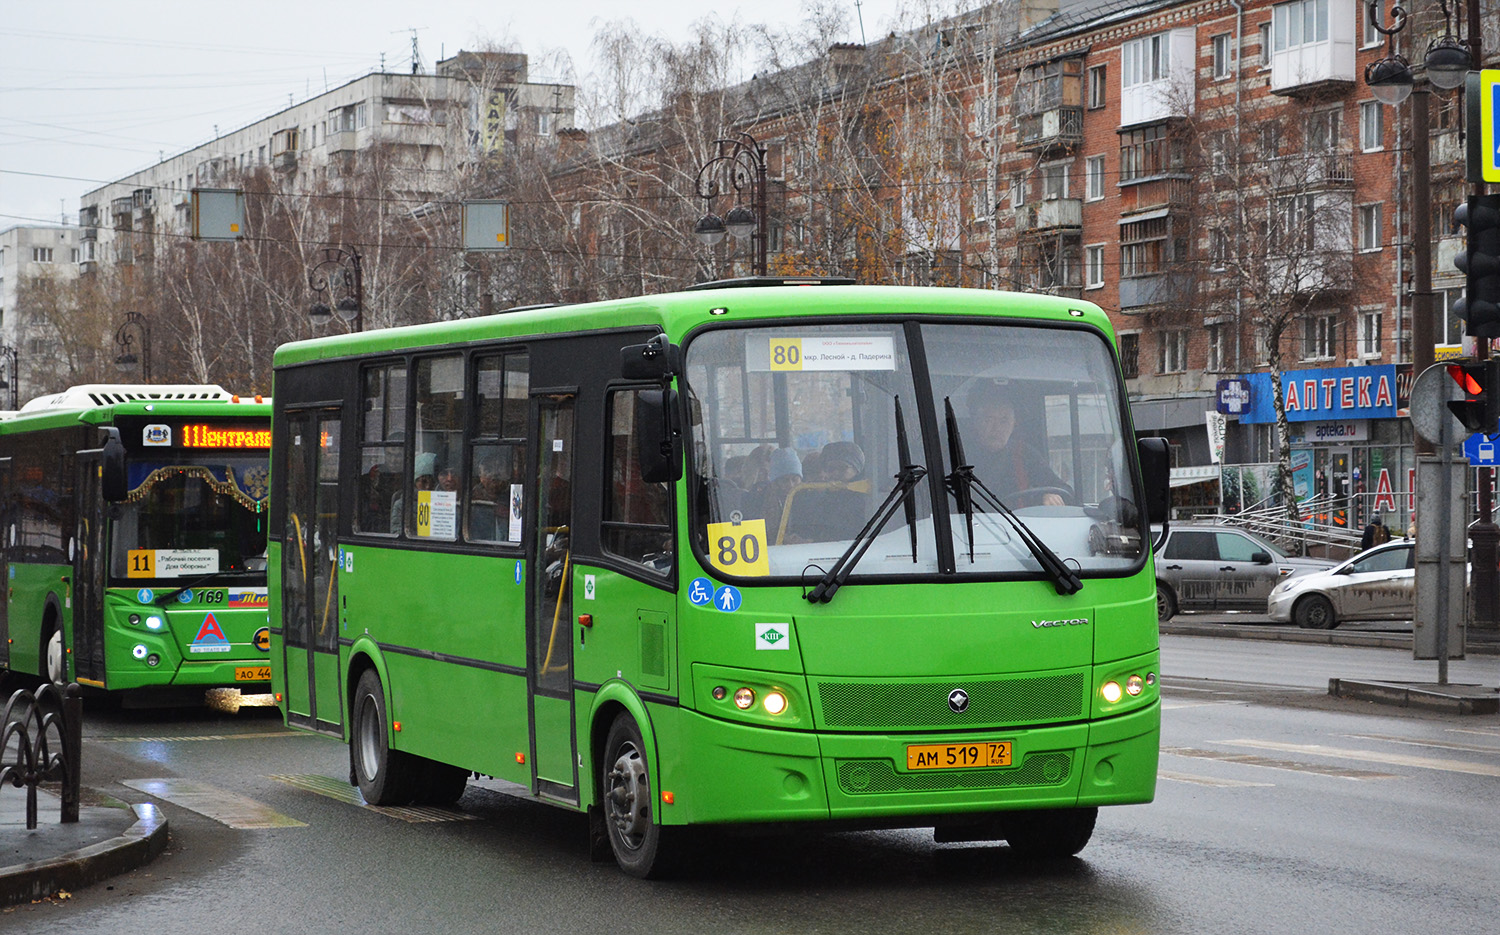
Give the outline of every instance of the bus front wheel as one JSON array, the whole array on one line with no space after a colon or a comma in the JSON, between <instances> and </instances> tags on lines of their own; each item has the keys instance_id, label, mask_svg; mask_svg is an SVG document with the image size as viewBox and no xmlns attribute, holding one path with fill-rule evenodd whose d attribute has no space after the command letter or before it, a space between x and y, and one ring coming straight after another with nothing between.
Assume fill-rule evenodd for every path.
<instances>
[{"instance_id":1,"label":"bus front wheel","mask_svg":"<svg viewBox=\"0 0 1500 935\"><path fill-rule=\"evenodd\" d=\"M629 875L641 878L657 878L667 875L673 867L669 861L674 855L672 829L664 829L655 819L655 806L644 742L634 719L629 714L619 714L608 732L602 756L601 796L602 816L610 847L620 868Z\"/></svg>"},{"instance_id":2,"label":"bus front wheel","mask_svg":"<svg viewBox=\"0 0 1500 935\"><path fill-rule=\"evenodd\" d=\"M357 684L352 708L354 716L351 747L355 778L365 800L369 805L390 806L409 804L414 792L415 766L407 754L389 748L386 704L380 678L373 669L363 672Z\"/></svg>"},{"instance_id":3,"label":"bus front wheel","mask_svg":"<svg viewBox=\"0 0 1500 935\"><path fill-rule=\"evenodd\" d=\"M1053 859L1075 856L1086 846L1094 830L1098 809L1091 807L1068 809L1049 809L1006 813L1003 819L1004 836L1013 852L1026 858Z\"/></svg>"},{"instance_id":4,"label":"bus front wheel","mask_svg":"<svg viewBox=\"0 0 1500 935\"><path fill-rule=\"evenodd\" d=\"M54 624L43 642L44 668L43 675L54 685L63 686L66 682L66 668L63 641L63 634L60 627Z\"/></svg>"}]
</instances>

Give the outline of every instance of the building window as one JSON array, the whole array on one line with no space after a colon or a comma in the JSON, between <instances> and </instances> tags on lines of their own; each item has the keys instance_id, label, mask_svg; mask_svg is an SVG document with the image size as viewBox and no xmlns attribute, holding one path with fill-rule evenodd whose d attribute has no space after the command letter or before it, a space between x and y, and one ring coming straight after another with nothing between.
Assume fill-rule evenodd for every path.
<instances>
[{"instance_id":1,"label":"building window","mask_svg":"<svg viewBox=\"0 0 1500 935\"><path fill-rule=\"evenodd\" d=\"M1272 25L1274 51L1279 52L1309 44L1329 41L1329 0L1296 0L1296 2L1281 4L1274 7Z\"/></svg>"},{"instance_id":2,"label":"building window","mask_svg":"<svg viewBox=\"0 0 1500 935\"><path fill-rule=\"evenodd\" d=\"M53 248L49 247L32 247L32 262L49 263L53 262Z\"/></svg>"},{"instance_id":3,"label":"building window","mask_svg":"<svg viewBox=\"0 0 1500 935\"><path fill-rule=\"evenodd\" d=\"M1312 112L1307 118L1305 134L1306 147L1310 152L1323 151L1339 151L1341 139L1342 110L1336 107Z\"/></svg>"},{"instance_id":4,"label":"building window","mask_svg":"<svg viewBox=\"0 0 1500 935\"><path fill-rule=\"evenodd\" d=\"M1139 377L1139 333L1134 333L1119 334L1119 349L1122 372L1125 379L1134 379Z\"/></svg>"},{"instance_id":5,"label":"building window","mask_svg":"<svg viewBox=\"0 0 1500 935\"><path fill-rule=\"evenodd\" d=\"M1044 200L1054 200L1067 198L1069 194L1069 187L1070 165L1066 163L1053 163L1043 167L1043 194Z\"/></svg>"},{"instance_id":6,"label":"building window","mask_svg":"<svg viewBox=\"0 0 1500 935\"><path fill-rule=\"evenodd\" d=\"M971 193L971 203L972 217L976 219L983 219L993 216L995 206L991 200L989 179L980 179L972 182Z\"/></svg>"},{"instance_id":7,"label":"building window","mask_svg":"<svg viewBox=\"0 0 1500 935\"><path fill-rule=\"evenodd\" d=\"M1104 196L1105 157L1102 155L1086 157L1086 198L1090 201L1102 200Z\"/></svg>"},{"instance_id":8,"label":"building window","mask_svg":"<svg viewBox=\"0 0 1500 935\"><path fill-rule=\"evenodd\" d=\"M1084 246L1086 281L1086 287L1090 289L1101 288L1104 284L1104 244Z\"/></svg>"},{"instance_id":9,"label":"building window","mask_svg":"<svg viewBox=\"0 0 1500 935\"><path fill-rule=\"evenodd\" d=\"M1121 147L1120 177L1122 182L1126 182L1160 175L1164 173L1167 163L1167 128L1164 123L1125 132L1120 135Z\"/></svg>"},{"instance_id":10,"label":"building window","mask_svg":"<svg viewBox=\"0 0 1500 935\"><path fill-rule=\"evenodd\" d=\"M1380 357L1382 352L1381 344L1382 312L1377 309L1362 312L1359 317L1359 350L1360 356L1365 358Z\"/></svg>"},{"instance_id":11,"label":"building window","mask_svg":"<svg viewBox=\"0 0 1500 935\"><path fill-rule=\"evenodd\" d=\"M539 136L548 136L552 135L556 115L549 111L543 111L538 113L537 117L538 121L537 130Z\"/></svg>"},{"instance_id":12,"label":"building window","mask_svg":"<svg viewBox=\"0 0 1500 935\"><path fill-rule=\"evenodd\" d=\"M1127 89L1140 85L1153 83L1168 78L1170 74L1170 49L1169 34L1162 33L1129 41L1122 44L1122 88Z\"/></svg>"},{"instance_id":13,"label":"building window","mask_svg":"<svg viewBox=\"0 0 1500 935\"><path fill-rule=\"evenodd\" d=\"M1107 79L1107 66L1103 65L1089 67L1088 74L1088 109L1100 109L1104 107L1107 101L1106 83Z\"/></svg>"},{"instance_id":14,"label":"building window","mask_svg":"<svg viewBox=\"0 0 1500 935\"><path fill-rule=\"evenodd\" d=\"M1363 252L1379 251L1383 244L1383 205L1379 203L1358 206L1359 220L1359 249Z\"/></svg>"},{"instance_id":15,"label":"building window","mask_svg":"<svg viewBox=\"0 0 1500 935\"><path fill-rule=\"evenodd\" d=\"M1269 70L1271 66L1271 24L1269 21L1259 26L1260 49L1260 70Z\"/></svg>"},{"instance_id":16,"label":"building window","mask_svg":"<svg viewBox=\"0 0 1500 935\"><path fill-rule=\"evenodd\" d=\"M1218 227L1210 231L1210 255L1209 268L1213 271L1222 271L1227 269L1230 250L1230 240L1228 232Z\"/></svg>"},{"instance_id":17,"label":"building window","mask_svg":"<svg viewBox=\"0 0 1500 935\"><path fill-rule=\"evenodd\" d=\"M1441 306L1438 327L1438 335L1434 336L1438 342L1452 346L1461 345L1465 324L1464 320L1454 312L1453 306L1464 294L1464 288L1454 288L1440 291ZM1409 327L1409 321L1404 326Z\"/></svg>"},{"instance_id":18,"label":"building window","mask_svg":"<svg viewBox=\"0 0 1500 935\"><path fill-rule=\"evenodd\" d=\"M1167 248L1170 231L1170 220L1167 216L1120 224L1120 274L1123 279L1152 275L1163 272L1167 258Z\"/></svg>"},{"instance_id":19,"label":"building window","mask_svg":"<svg viewBox=\"0 0 1500 935\"><path fill-rule=\"evenodd\" d=\"M1018 174L1012 177L1010 189L1010 200L1013 208L1023 207L1027 202L1028 194L1028 178L1024 175Z\"/></svg>"},{"instance_id":20,"label":"building window","mask_svg":"<svg viewBox=\"0 0 1500 935\"><path fill-rule=\"evenodd\" d=\"M1161 332L1158 344L1158 372L1165 374L1185 371L1187 367L1187 330L1169 330Z\"/></svg>"},{"instance_id":21,"label":"building window","mask_svg":"<svg viewBox=\"0 0 1500 935\"><path fill-rule=\"evenodd\" d=\"M1221 371L1226 369L1225 343L1226 327L1221 323L1215 322L1205 325L1207 344L1207 355L1205 365L1205 371Z\"/></svg>"},{"instance_id":22,"label":"building window","mask_svg":"<svg viewBox=\"0 0 1500 935\"><path fill-rule=\"evenodd\" d=\"M1336 317L1332 315L1323 315L1304 319L1303 356L1305 360L1333 359L1336 355L1336 343L1337 328Z\"/></svg>"},{"instance_id":23,"label":"building window","mask_svg":"<svg viewBox=\"0 0 1500 935\"><path fill-rule=\"evenodd\" d=\"M1369 48L1381 45L1384 41L1383 37L1375 27L1376 22L1370 15L1368 4L1361 4L1359 9L1362 26L1362 37L1361 48ZM1379 18L1380 25L1384 25L1385 12L1377 8L1375 15Z\"/></svg>"},{"instance_id":24,"label":"building window","mask_svg":"<svg viewBox=\"0 0 1500 935\"><path fill-rule=\"evenodd\" d=\"M1384 134L1383 105L1377 101L1367 101L1360 104L1360 127L1361 149L1365 152L1377 151L1383 149Z\"/></svg>"},{"instance_id":25,"label":"building window","mask_svg":"<svg viewBox=\"0 0 1500 935\"><path fill-rule=\"evenodd\" d=\"M1228 33L1211 37L1211 45L1213 69L1213 78L1220 79L1230 77L1232 70L1232 54L1231 37Z\"/></svg>"}]
</instances>

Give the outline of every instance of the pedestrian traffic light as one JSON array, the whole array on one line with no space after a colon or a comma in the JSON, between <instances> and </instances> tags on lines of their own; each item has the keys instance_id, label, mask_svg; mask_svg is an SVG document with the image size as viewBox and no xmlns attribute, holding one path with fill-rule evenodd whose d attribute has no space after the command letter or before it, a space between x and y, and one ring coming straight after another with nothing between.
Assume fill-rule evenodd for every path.
<instances>
[{"instance_id":1,"label":"pedestrian traffic light","mask_svg":"<svg viewBox=\"0 0 1500 935\"><path fill-rule=\"evenodd\" d=\"M1455 265L1466 274L1465 296L1454 305L1454 311L1466 321L1465 333L1470 336L1491 338L1500 337L1500 195L1475 195L1455 210L1454 219L1456 224L1467 228L1467 250L1455 257Z\"/></svg>"},{"instance_id":2,"label":"pedestrian traffic light","mask_svg":"<svg viewBox=\"0 0 1500 935\"><path fill-rule=\"evenodd\" d=\"M1465 398L1446 402L1448 407L1469 431L1493 435L1500 431L1500 358L1491 358L1484 360L1455 362L1447 365L1447 371L1463 393Z\"/></svg>"}]
</instances>

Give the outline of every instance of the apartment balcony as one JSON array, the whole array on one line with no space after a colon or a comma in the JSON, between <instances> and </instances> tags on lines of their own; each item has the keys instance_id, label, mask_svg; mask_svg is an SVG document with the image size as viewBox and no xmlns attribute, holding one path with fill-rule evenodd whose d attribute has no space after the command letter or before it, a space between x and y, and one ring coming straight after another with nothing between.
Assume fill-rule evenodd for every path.
<instances>
[{"instance_id":1,"label":"apartment balcony","mask_svg":"<svg viewBox=\"0 0 1500 935\"><path fill-rule=\"evenodd\" d=\"M1466 143L1462 140L1459 131L1455 130L1436 132L1430 137L1430 164L1433 177L1450 177L1461 173L1465 170L1467 156Z\"/></svg>"},{"instance_id":2,"label":"apartment balcony","mask_svg":"<svg viewBox=\"0 0 1500 935\"><path fill-rule=\"evenodd\" d=\"M1271 70L1271 91L1277 94L1308 97L1347 91L1354 86L1356 79L1357 28L1363 21L1365 5L1357 0L1326 0L1326 22L1309 21L1303 4L1291 3L1273 7ZM1281 22L1284 17L1303 20L1295 24Z\"/></svg>"},{"instance_id":3,"label":"apartment balcony","mask_svg":"<svg viewBox=\"0 0 1500 935\"><path fill-rule=\"evenodd\" d=\"M288 150L283 152L275 154L272 158L272 165L274 169L282 171L296 170L298 153L294 150Z\"/></svg>"},{"instance_id":4,"label":"apartment balcony","mask_svg":"<svg viewBox=\"0 0 1500 935\"><path fill-rule=\"evenodd\" d=\"M1021 150L1042 153L1056 149L1069 149L1081 143L1083 138L1083 107L1059 107L1039 113L1024 115L1019 118L1018 146Z\"/></svg>"},{"instance_id":5,"label":"apartment balcony","mask_svg":"<svg viewBox=\"0 0 1500 935\"><path fill-rule=\"evenodd\" d=\"M326 137L326 147L329 153L352 152L357 151L357 131L349 130L328 133Z\"/></svg>"},{"instance_id":6,"label":"apartment balcony","mask_svg":"<svg viewBox=\"0 0 1500 935\"><path fill-rule=\"evenodd\" d=\"M1190 289L1190 280L1184 272L1161 272L1152 274L1124 277L1119 280L1119 303L1121 311L1127 313L1144 312L1159 306L1182 303L1188 296Z\"/></svg>"},{"instance_id":7,"label":"apartment balcony","mask_svg":"<svg viewBox=\"0 0 1500 935\"><path fill-rule=\"evenodd\" d=\"M1129 85L1122 85L1120 102L1121 126L1126 127L1157 122L1176 117L1187 117L1194 113L1196 88L1194 66L1197 52L1195 30L1191 28L1171 29L1164 38L1169 45L1168 65L1165 74L1158 78Z\"/></svg>"},{"instance_id":8,"label":"apartment balcony","mask_svg":"<svg viewBox=\"0 0 1500 935\"><path fill-rule=\"evenodd\" d=\"M1015 225L1018 234L1032 233L1037 234L1058 230L1077 229L1082 228L1082 199L1061 198L1045 200L1039 203L1023 205L1016 210Z\"/></svg>"},{"instance_id":9,"label":"apartment balcony","mask_svg":"<svg viewBox=\"0 0 1500 935\"><path fill-rule=\"evenodd\" d=\"M98 238L98 228L94 226L81 227L80 236L81 241L96 241Z\"/></svg>"},{"instance_id":10,"label":"apartment balcony","mask_svg":"<svg viewBox=\"0 0 1500 935\"><path fill-rule=\"evenodd\" d=\"M1270 181L1275 188L1282 191L1294 190L1302 191L1337 188L1352 188L1354 184L1353 153L1344 151L1329 152L1309 152L1274 158L1268 161Z\"/></svg>"},{"instance_id":11,"label":"apartment balcony","mask_svg":"<svg viewBox=\"0 0 1500 935\"><path fill-rule=\"evenodd\" d=\"M1346 250L1323 250L1311 249L1268 265L1267 276L1268 291L1274 295L1313 298L1349 294L1354 288L1353 252Z\"/></svg>"},{"instance_id":12,"label":"apartment balcony","mask_svg":"<svg viewBox=\"0 0 1500 935\"><path fill-rule=\"evenodd\" d=\"M1191 203L1192 181L1190 177L1177 175L1161 175L1135 182L1125 182L1120 185L1121 211L1125 214L1163 208L1185 207Z\"/></svg>"}]
</instances>

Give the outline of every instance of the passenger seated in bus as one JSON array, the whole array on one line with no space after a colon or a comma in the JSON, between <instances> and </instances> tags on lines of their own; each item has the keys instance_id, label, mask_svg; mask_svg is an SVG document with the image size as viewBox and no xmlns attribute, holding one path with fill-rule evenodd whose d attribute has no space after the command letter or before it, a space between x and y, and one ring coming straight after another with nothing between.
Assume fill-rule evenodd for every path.
<instances>
[{"instance_id":1,"label":"passenger seated in bus","mask_svg":"<svg viewBox=\"0 0 1500 935\"><path fill-rule=\"evenodd\" d=\"M795 449L784 447L775 449L770 455L768 467L769 479L753 491L751 515L766 519L767 534L774 540L788 495L802 482L802 465Z\"/></svg>"},{"instance_id":2,"label":"passenger seated in bus","mask_svg":"<svg viewBox=\"0 0 1500 935\"><path fill-rule=\"evenodd\" d=\"M435 485L436 453L425 452L417 454L414 461L414 489L418 491L433 490ZM401 532L404 503L404 495L398 492L392 502L390 513L390 532L395 533Z\"/></svg>"},{"instance_id":3,"label":"passenger seated in bus","mask_svg":"<svg viewBox=\"0 0 1500 935\"><path fill-rule=\"evenodd\" d=\"M967 397L967 416L960 421L966 457L974 469L975 477L1008 507L1032 505L1063 505L1072 489L1049 468L1045 454L1024 443L1016 434L1017 416L1016 405L1006 388L989 381L980 381L971 388ZM1034 491L1038 488L1056 488L1030 494L1014 504L1008 499L1023 491Z\"/></svg>"},{"instance_id":4,"label":"passenger seated in bus","mask_svg":"<svg viewBox=\"0 0 1500 935\"><path fill-rule=\"evenodd\" d=\"M818 472L814 483L804 485L793 491L786 510L785 529L780 540L787 543L828 541L853 539L868 519L871 509L868 496L869 484L863 478L866 459L861 448L853 442L839 441L826 445L817 459Z\"/></svg>"}]
</instances>

